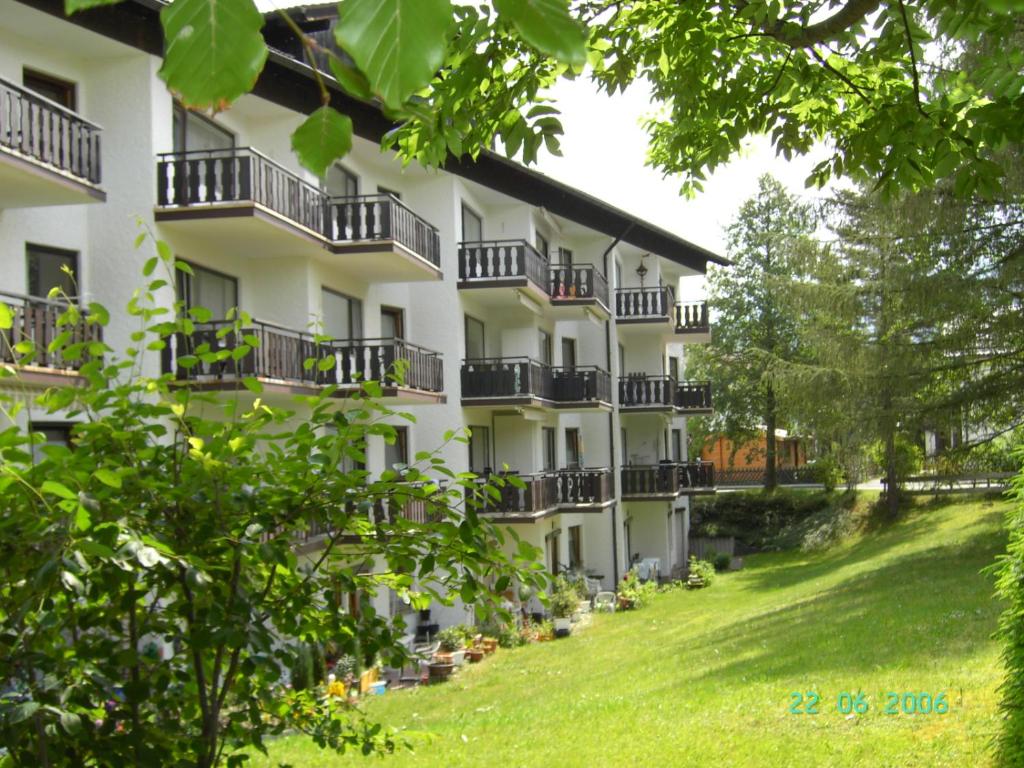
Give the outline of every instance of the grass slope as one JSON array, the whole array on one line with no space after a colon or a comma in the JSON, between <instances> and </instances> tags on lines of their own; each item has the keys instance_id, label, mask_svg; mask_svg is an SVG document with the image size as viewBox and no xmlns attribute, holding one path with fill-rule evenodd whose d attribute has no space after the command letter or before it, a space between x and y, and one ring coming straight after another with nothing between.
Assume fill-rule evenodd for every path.
<instances>
[{"instance_id":1,"label":"grass slope","mask_svg":"<svg viewBox=\"0 0 1024 768\"><path fill-rule=\"evenodd\" d=\"M644 611L597 617L591 629L568 639L499 653L483 664L468 668L449 684L389 694L369 704L370 714L385 723L434 734L432 743L382 761L384 766L688 766L987 766L989 743L997 727L998 648L991 639L1000 607L992 598L992 578L978 574L1005 546L1000 527L1002 503L976 501L916 508L894 526L854 538L826 552L751 556L744 571L722 577L708 590L665 594ZM345 766L364 758L330 756L303 739L277 741L268 760L254 765ZM886 691L947 692L951 710L945 715L883 715ZM836 712L836 698L841 691L864 691L872 709L865 715L848 717ZM817 716L789 714L790 691L816 690L822 701Z\"/></svg>"}]
</instances>

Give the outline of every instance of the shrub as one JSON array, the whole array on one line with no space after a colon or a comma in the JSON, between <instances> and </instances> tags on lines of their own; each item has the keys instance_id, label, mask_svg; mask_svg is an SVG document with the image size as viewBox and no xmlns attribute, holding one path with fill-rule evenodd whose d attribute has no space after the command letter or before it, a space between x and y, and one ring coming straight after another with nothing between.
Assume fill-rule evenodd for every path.
<instances>
[{"instance_id":1,"label":"shrub","mask_svg":"<svg viewBox=\"0 0 1024 768\"><path fill-rule=\"evenodd\" d=\"M695 557L691 557L689 564L689 574L699 576L703 581L703 587L709 587L716 577L715 565L705 560L700 560Z\"/></svg>"},{"instance_id":2,"label":"shrub","mask_svg":"<svg viewBox=\"0 0 1024 768\"><path fill-rule=\"evenodd\" d=\"M658 586L655 581L641 582L635 568L627 572L618 587L618 595L631 603L631 607L635 609L641 608L648 604L653 597L658 591Z\"/></svg>"},{"instance_id":3,"label":"shrub","mask_svg":"<svg viewBox=\"0 0 1024 768\"><path fill-rule=\"evenodd\" d=\"M809 464L812 479L816 482L821 483L827 492L834 491L837 486L845 480L845 474L840 463L834 455L828 454L819 457Z\"/></svg>"},{"instance_id":4,"label":"shrub","mask_svg":"<svg viewBox=\"0 0 1024 768\"><path fill-rule=\"evenodd\" d=\"M294 661L290 671L291 675L291 685L294 690L299 691L310 689L314 684L314 671L313 656L309 644L301 643L295 647Z\"/></svg>"},{"instance_id":5,"label":"shrub","mask_svg":"<svg viewBox=\"0 0 1024 768\"><path fill-rule=\"evenodd\" d=\"M721 572L727 571L729 568L732 560L731 556L725 553L720 553L715 555L712 561L714 567L716 571Z\"/></svg>"},{"instance_id":6,"label":"shrub","mask_svg":"<svg viewBox=\"0 0 1024 768\"><path fill-rule=\"evenodd\" d=\"M464 645L464 631L460 626L456 625L441 630L437 635L437 639L439 642L439 647L442 652L450 653L460 650Z\"/></svg>"},{"instance_id":7,"label":"shrub","mask_svg":"<svg viewBox=\"0 0 1024 768\"><path fill-rule=\"evenodd\" d=\"M904 435L898 434L894 440L896 473L897 477L902 478L919 473L923 467L924 455L923 449ZM886 469L885 442L877 441L869 447L869 455L873 463L884 473Z\"/></svg>"},{"instance_id":8,"label":"shrub","mask_svg":"<svg viewBox=\"0 0 1024 768\"><path fill-rule=\"evenodd\" d=\"M549 600L549 607L552 614L555 618L570 618L578 608L580 599L575 585L565 577L559 575L554 581Z\"/></svg>"}]
</instances>

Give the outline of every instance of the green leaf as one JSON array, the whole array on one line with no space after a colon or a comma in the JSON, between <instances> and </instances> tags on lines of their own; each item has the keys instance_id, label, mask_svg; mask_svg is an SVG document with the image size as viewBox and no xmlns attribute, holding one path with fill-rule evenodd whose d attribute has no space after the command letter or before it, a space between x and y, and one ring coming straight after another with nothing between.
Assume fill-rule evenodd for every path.
<instances>
[{"instance_id":1,"label":"green leaf","mask_svg":"<svg viewBox=\"0 0 1024 768\"><path fill-rule=\"evenodd\" d=\"M33 701L28 701L16 705L10 710L10 714L7 717L7 722L13 725L28 719L40 708L40 703Z\"/></svg>"},{"instance_id":2,"label":"green leaf","mask_svg":"<svg viewBox=\"0 0 1024 768\"><path fill-rule=\"evenodd\" d=\"M80 505L76 509L74 521L76 530L80 531L84 531L89 529L91 525L91 516L88 510L84 506Z\"/></svg>"},{"instance_id":3,"label":"green leaf","mask_svg":"<svg viewBox=\"0 0 1024 768\"><path fill-rule=\"evenodd\" d=\"M291 137L292 147L299 161L303 166L320 176L324 176L329 166L349 152L352 146L352 136L353 128L351 119L328 106L322 106L311 114L294 132Z\"/></svg>"},{"instance_id":4,"label":"green leaf","mask_svg":"<svg viewBox=\"0 0 1024 768\"><path fill-rule=\"evenodd\" d=\"M369 82L364 74L341 59L330 57L329 66L337 81L349 94L357 98L368 100L372 98L372 94Z\"/></svg>"},{"instance_id":5,"label":"green leaf","mask_svg":"<svg viewBox=\"0 0 1024 768\"><path fill-rule=\"evenodd\" d=\"M65 711L61 713L60 718L61 725L68 734L73 735L77 733L82 727L82 720L80 716L74 713Z\"/></svg>"},{"instance_id":6,"label":"green leaf","mask_svg":"<svg viewBox=\"0 0 1024 768\"><path fill-rule=\"evenodd\" d=\"M87 320L104 326L109 324L109 312L104 306L96 302L90 302L88 306L88 313Z\"/></svg>"},{"instance_id":7,"label":"green leaf","mask_svg":"<svg viewBox=\"0 0 1024 768\"><path fill-rule=\"evenodd\" d=\"M389 108L398 109L407 98L430 82L442 64L452 23L452 10L449 0L343 0L339 5L340 20L335 29L336 40L341 48L349 53L359 68L368 78L371 88Z\"/></svg>"},{"instance_id":8,"label":"green leaf","mask_svg":"<svg viewBox=\"0 0 1024 768\"><path fill-rule=\"evenodd\" d=\"M143 269L143 275L148 277L153 273L155 269L159 262L159 258L157 256L153 256L148 259L145 263Z\"/></svg>"},{"instance_id":9,"label":"green leaf","mask_svg":"<svg viewBox=\"0 0 1024 768\"><path fill-rule=\"evenodd\" d=\"M112 470L105 468L98 468L93 474L99 481L108 486L119 490L122 486L122 482L120 476Z\"/></svg>"},{"instance_id":10,"label":"green leaf","mask_svg":"<svg viewBox=\"0 0 1024 768\"><path fill-rule=\"evenodd\" d=\"M570 16L568 4L565 0L494 0L494 5L500 16L512 23L524 41L541 52L573 66L581 66L586 62L585 37L584 29Z\"/></svg>"},{"instance_id":11,"label":"green leaf","mask_svg":"<svg viewBox=\"0 0 1024 768\"><path fill-rule=\"evenodd\" d=\"M0 301L0 329L10 329L13 324L13 312L7 305Z\"/></svg>"},{"instance_id":12,"label":"green leaf","mask_svg":"<svg viewBox=\"0 0 1024 768\"><path fill-rule=\"evenodd\" d=\"M65 14L70 15L79 11L102 6L118 4L122 0L65 0Z\"/></svg>"},{"instance_id":13,"label":"green leaf","mask_svg":"<svg viewBox=\"0 0 1024 768\"><path fill-rule=\"evenodd\" d=\"M67 499L77 500L78 496L64 485L58 482L50 480L46 480L41 484L41 492L52 494Z\"/></svg>"},{"instance_id":14,"label":"green leaf","mask_svg":"<svg viewBox=\"0 0 1024 768\"><path fill-rule=\"evenodd\" d=\"M165 36L165 56L159 75L186 106L205 109L220 109L252 89L267 59L268 49L260 31L265 21L252 0L176 0L160 12Z\"/></svg>"},{"instance_id":15,"label":"green leaf","mask_svg":"<svg viewBox=\"0 0 1024 768\"><path fill-rule=\"evenodd\" d=\"M242 383L246 389L255 394L261 394L263 391L263 387L260 381L256 378L247 376L242 379Z\"/></svg>"}]
</instances>

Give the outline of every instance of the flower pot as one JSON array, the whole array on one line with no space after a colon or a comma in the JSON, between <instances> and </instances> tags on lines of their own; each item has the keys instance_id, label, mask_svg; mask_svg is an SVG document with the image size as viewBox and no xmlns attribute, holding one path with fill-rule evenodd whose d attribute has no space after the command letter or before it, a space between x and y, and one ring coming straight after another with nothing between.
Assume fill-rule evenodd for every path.
<instances>
[{"instance_id":1,"label":"flower pot","mask_svg":"<svg viewBox=\"0 0 1024 768\"><path fill-rule=\"evenodd\" d=\"M454 664L448 663L443 663L433 662L428 666L429 674L429 682L436 683L446 681L452 674L454 670Z\"/></svg>"},{"instance_id":2,"label":"flower pot","mask_svg":"<svg viewBox=\"0 0 1024 768\"><path fill-rule=\"evenodd\" d=\"M481 644L483 649L485 653L489 654L493 653L497 650L498 644L498 640L495 638L484 638Z\"/></svg>"},{"instance_id":3,"label":"flower pot","mask_svg":"<svg viewBox=\"0 0 1024 768\"><path fill-rule=\"evenodd\" d=\"M567 617L557 617L553 620L556 637L564 637L569 635L571 631L571 619Z\"/></svg>"},{"instance_id":4,"label":"flower pot","mask_svg":"<svg viewBox=\"0 0 1024 768\"><path fill-rule=\"evenodd\" d=\"M476 663L480 661L484 658L485 653L482 648L470 648L465 651L466 658L472 663Z\"/></svg>"},{"instance_id":5,"label":"flower pot","mask_svg":"<svg viewBox=\"0 0 1024 768\"><path fill-rule=\"evenodd\" d=\"M433 655L433 663L453 665L453 654L448 652L438 652Z\"/></svg>"},{"instance_id":6,"label":"flower pot","mask_svg":"<svg viewBox=\"0 0 1024 768\"><path fill-rule=\"evenodd\" d=\"M456 667L461 666L465 662L466 650L464 649L460 649L449 654L451 655L452 662Z\"/></svg>"}]
</instances>

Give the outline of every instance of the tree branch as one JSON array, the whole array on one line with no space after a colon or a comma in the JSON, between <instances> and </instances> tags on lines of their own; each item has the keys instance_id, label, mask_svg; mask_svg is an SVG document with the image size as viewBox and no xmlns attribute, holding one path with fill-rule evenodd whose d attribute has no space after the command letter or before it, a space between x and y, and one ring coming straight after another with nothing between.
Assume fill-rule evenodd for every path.
<instances>
[{"instance_id":1,"label":"tree branch","mask_svg":"<svg viewBox=\"0 0 1024 768\"><path fill-rule=\"evenodd\" d=\"M807 48L830 41L860 22L879 7L881 0L851 0L833 15L819 22L802 27L780 19L772 24L757 25L769 36L793 48ZM740 0L732 6L738 11L742 11L749 4L744 0Z\"/></svg>"},{"instance_id":2,"label":"tree branch","mask_svg":"<svg viewBox=\"0 0 1024 768\"><path fill-rule=\"evenodd\" d=\"M929 117L923 106L921 96L919 74L917 60L915 52L912 34L906 9L903 0L898 0L898 5L904 28L911 62L911 69L915 99L918 111L924 116Z\"/></svg>"}]
</instances>

